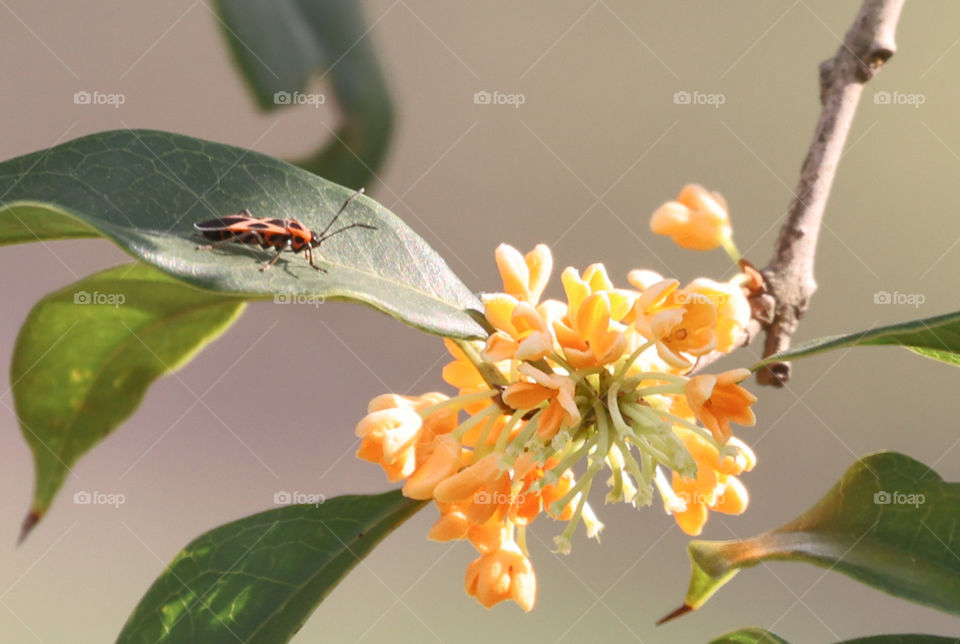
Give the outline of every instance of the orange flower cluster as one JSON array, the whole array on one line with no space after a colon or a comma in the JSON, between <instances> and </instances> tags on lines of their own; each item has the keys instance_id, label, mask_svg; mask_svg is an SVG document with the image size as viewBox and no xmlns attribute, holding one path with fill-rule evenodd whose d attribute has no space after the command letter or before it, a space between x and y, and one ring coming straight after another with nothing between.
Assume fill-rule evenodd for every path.
<instances>
[{"instance_id":1,"label":"orange flower cluster","mask_svg":"<svg viewBox=\"0 0 960 644\"><path fill-rule=\"evenodd\" d=\"M404 481L403 494L410 498L434 501L441 515L428 536L438 541L468 540L480 555L467 569L465 589L487 607L509 598L529 612L536 599L536 580L526 547L525 530L541 513L568 524L555 540L559 551L568 552L575 528L582 523L591 537L603 528L587 500L599 470L610 469L606 501L650 505L656 489L684 532L699 535L711 510L738 515L748 504L747 490L736 476L752 468L756 458L746 445L731 436L730 422L753 425L752 396L738 384L750 373L745 370L687 377L699 357L714 351L731 352L750 312L738 279L725 283L700 278L683 287L650 271L632 271L628 278L632 288L615 288L602 264L593 264L582 272L567 267L560 276L566 300L541 300L553 268L550 250L541 244L525 255L504 244L495 251L504 292L484 296L485 316L493 330L485 342L445 340L453 359L443 370L444 380L458 391L453 398L439 392L412 397L388 394L374 398L355 432L362 442L356 456L381 465L390 481Z\"/></svg>"}]
</instances>

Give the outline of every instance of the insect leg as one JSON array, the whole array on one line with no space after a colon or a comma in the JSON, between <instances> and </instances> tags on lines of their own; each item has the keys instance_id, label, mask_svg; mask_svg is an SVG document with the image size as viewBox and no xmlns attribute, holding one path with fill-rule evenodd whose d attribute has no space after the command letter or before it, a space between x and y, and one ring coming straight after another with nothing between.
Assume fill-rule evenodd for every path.
<instances>
[{"instance_id":1,"label":"insect leg","mask_svg":"<svg viewBox=\"0 0 960 644\"><path fill-rule=\"evenodd\" d=\"M276 255L266 264L260 267L259 271L263 272L273 266L280 257L285 247L280 247L277 251Z\"/></svg>"},{"instance_id":2,"label":"insect leg","mask_svg":"<svg viewBox=\"0 0 960 644\"><path fill-rule=\"evenodd\" d=\"M307 245L306 250L307 255L310 265L320 272L327 273L326 269L315 265L312 252L313 248Z\"/></svg>"}]
</instances>

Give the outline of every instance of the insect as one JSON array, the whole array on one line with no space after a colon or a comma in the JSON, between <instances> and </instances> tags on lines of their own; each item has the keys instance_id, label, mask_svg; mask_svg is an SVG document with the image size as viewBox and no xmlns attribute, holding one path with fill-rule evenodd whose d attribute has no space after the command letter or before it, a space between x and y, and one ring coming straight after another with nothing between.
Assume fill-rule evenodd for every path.
<instances>
[{"instance_id":1,"label":"insect","mask_svg":"<svg viewBox=\"0 0 960 644\"><path fill-rule=\"evenodd\" d=\"M207 250L231 243L237 243L259 245L262 249L272 248L277 250L277 254L267 263L258 269L263 272L275 264L284 250L290 250L296 253L305 252L311 266L320 271L327 272L314 264L313 251L328 239L338 234L354 228L376 229L374 225L363 223L353 223L330 232L331 228L350 203L365 191L361 189L346 200L334 217L320 233L313 231L296 219L288 218L256 218L247 208L238 213L193 224L195 228L207 239L214 240L212 244L198 246L197 250Z\"/></svg>"}]
</instances>

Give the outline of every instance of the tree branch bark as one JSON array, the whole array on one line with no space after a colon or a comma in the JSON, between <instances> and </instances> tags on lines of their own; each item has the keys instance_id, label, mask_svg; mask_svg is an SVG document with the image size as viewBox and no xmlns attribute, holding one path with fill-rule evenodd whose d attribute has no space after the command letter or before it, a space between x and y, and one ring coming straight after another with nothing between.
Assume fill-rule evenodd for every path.
<instances>
[{"instance_id":1,"label":"tree branch bark","mask_svg":"<svg viewBox=\"0 0 960 644\"><path fill-rule=\"evenodd\" d=\"M802 167L800 179L770 262L761 272L765 282L765 292L752 295L753 318L745 331L744 344L748 344L763 330L766 334L763 357L786 350L817 286L814 275L814 259L822 220L837 168L865 83L872 79L896 51L895 34L900 14L905 0L865 0L837 53L820 65L820 95L822 109L813 139ZM782 386L790 377L790 363L776 362L757 372L759 384ZM708 354L698 368L717 358Z\"/></svg>"}]
</instances>

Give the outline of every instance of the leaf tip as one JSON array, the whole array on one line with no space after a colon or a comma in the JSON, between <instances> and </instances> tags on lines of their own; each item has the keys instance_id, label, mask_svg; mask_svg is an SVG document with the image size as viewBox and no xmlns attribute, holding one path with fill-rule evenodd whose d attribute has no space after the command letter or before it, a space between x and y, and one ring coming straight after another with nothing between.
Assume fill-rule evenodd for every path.
<instances>
[{"instance_id":1,"label":"leaf tip","mask_svg":"<svg viewBox=\"0 0 960 644\"><path fill-rule=\"evenodd\" d=\"M22 544L33 529L39 522L43 515L39 510L31 510L26 516L22 524L20 533L17 542L18 546Z\"/></svg>"},{"instance_id":2,"label":"leaf tip","mask_svg":"<svg viewBox=\"0 0 960 644\"><path fill-rule=\"evenodd\" d=\"M659 626L669 621L671 621L693 611L695 608L687 604L683 604L678 608L673 611L656 622L656 626Z\"/></svg>"}]
</instances>

